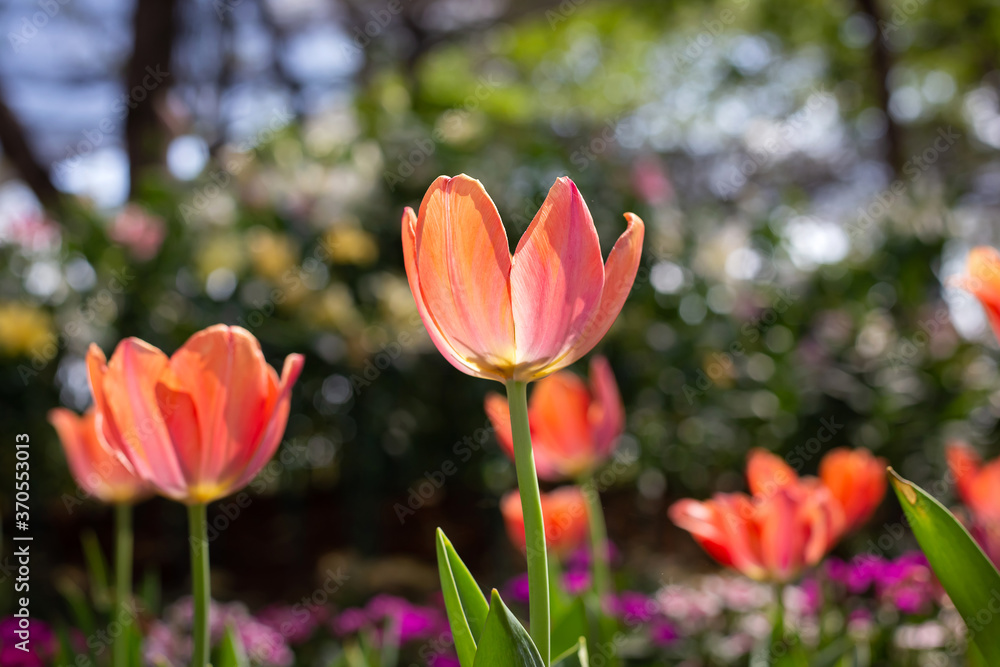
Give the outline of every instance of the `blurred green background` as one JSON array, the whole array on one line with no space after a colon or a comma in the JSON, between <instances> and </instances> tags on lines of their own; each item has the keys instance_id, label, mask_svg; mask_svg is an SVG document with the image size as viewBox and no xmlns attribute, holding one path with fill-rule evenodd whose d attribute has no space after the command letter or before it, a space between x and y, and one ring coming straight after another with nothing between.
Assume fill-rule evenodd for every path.
<instances>
[{"instance_id":1,"label":"blurred green background","mask_svg":"<svg viewBox=\"0 0 1000 667\"><path fill-rule=\"evenodd\" d=\"M34 606L43 617L60 606L57 591L82 578L79 530L92 525L108 541L110 512L92 501L80 502L45 411L61 404L82 411L90 401L82 355L93 340L109 353L121 337L138 336L171 353L194 331L218 322L241 324L259 338L273 366L291 351L307 355L281 453L253 487L253 503L238 513L224 502L209 511L221 534L212 547L219 596L294 602L333 564L350 564L353 592L434 590L433 527L441 525L479 572L512 572L521 566L502 530L497 498L514 484L514 470L488 433L481 399L494 385L459 374L432 347L415 312L402 267L399 228L403 206L415 206L436 175L466 172L486 184L515 244L557 176L570 175L588 200L606 253L624 228L623 211L634 211L647 222L646 246L634 289L618 321L597 351L610 358L625 400L629 424L620 448L627 472L609 478L605 496L612 538L630 563L655 583L675 570L708 565L688 537L670 526L664 510L674 498L742 488L743 456L755 445L781 452L803 472L814 472L821 453L836 445L867 446L920 484L944 478L943 444L957 437L993 455L1000 411L995 345L974 299L944 285L973 244L1000 244L1000 16L992 2L726 0L717 2L454 0L376 1L140 0L134 3L60 3L9 2L0 11L6 42L0 62L0 442L0 470L12 471L14 435L31 435L34 575ZM137 508L137 570L160 571L168 598L186 590L185 514L177 505L155 499ZM11 520L13 474L0 484L4 526ZM442 486L428 483L449 459L458 465ZM872 530L900 514L887 500ZM862 534L845 551L865 549Z\"/></svg>"}]
</instances>

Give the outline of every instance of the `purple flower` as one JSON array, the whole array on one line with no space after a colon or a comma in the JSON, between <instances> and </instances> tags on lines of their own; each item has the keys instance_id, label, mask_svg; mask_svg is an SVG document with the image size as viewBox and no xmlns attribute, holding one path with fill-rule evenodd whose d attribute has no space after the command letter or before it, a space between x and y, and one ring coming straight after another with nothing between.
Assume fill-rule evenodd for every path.
<instances>
[{"instance_id":1,"label":"purple flower","mask_svg":"<svg viewBox=\"0 0 1000 667\"><path fill-rule=\"evenodd\" d=\"M563 585L566 591L572 596L576 596L581 594L591 587L591 574L587 571L568 571L563 576Z\"/></svg>"},{"instance_id":2,"label":"purple flower","mask_svg":"<svg viewBox=\"0 0 1000 667\"><path fill-rule=\"evenodd\" d=\"M319 625L326 617L329 611L323 606L307 606L297 605L293 606L279 605L274 605L261 610L256 616L257 620L284 636L287 642L294 645L308 640Z\"/></svg>"},{"instance_id":3,"label":"purple flower","mask_svg":"<svg viewBox=\"0 0 1000 667\"><path fill-rule=\"evenodd\" d=\"M915 553L908 553L886 564L882 569L876 581L876 592L880 600L891 603L902 613L913 614L926 612L935 598L937 591L937 582L923 554Z\"/></svg>"},{"instance_id":4,"label":"purple flower","mask_svg":"<svg viewBox=\"0 0 1000 667\"><path fill-rule=\"evenodd\" d=\"M667 620L661 618L653 621L650 632L650 638L653 644L662 647L668 646L680 638L680 634L675 626Z\"/></svg>"},{"instance_id":5,"label":"purple flower","mask_svg":"<svg viewBox=\"0 0 1000 667\"><path fill-rule=\"evenodd\" d=\"M447 624L441 611L437 609L415 605L403 598L386 595L381 595L372 599L365 608L368 618L373 622L392 627L397 634L399 643L404 644L411 641L429 638L441 632Z\"/></svg>"},{"instance_id":6,"label":"purple flower","mask_svg":"<svg viewBox=\"0 0 1000 667\"><path fill-rule=\"evenodd\" d=\"M435 655L430 658L427 663L428 667L460 667L460 663L457 657L440 655Z\"/></svg>"},{"instance_id":7,"label":"purple flower","mask_svg":"<svg viewBox=\"0 0 1000 667\"><path fill-rule=\"evenodd\" d=\"M54 634L48 625L37 619L22 619L11 616L0 620L0 665L7 667L42 667L49 663L56 649L56 644ZM26 650L21 650L17 645L26 641ZM27 635L19 634L26 631Z\"/></svg>"},{"instance_id":8,"label":"purple flower","mask_svg":"<svg viewBox=\"0 0 1000 667\"><path fill-rule=\"evenodd\" d=\"M659 609L658 602L642 593L626 591L613 598L611 605L611 610L613 614L621 618L628 625L643 624L648 623Z\"/></svg>"},{"instance_id":9,"label":"purple flower","mask_svg":"<svg viewBox=\"0 0 1000 667\"><path fill-rule=\"evenodd\" d=\"M229 628L241 640L247 653L256 665L264 667L288 667L294 662L294 656L282 633L253 617L242 603L219 603L212 600L209 611L210 638L213 645L219 642ZM192 651L191 632L193 617L193 607L191 597L180 599L165 611L163 622L156 621L151 626L143 644L143 655L148 663L172 666L188 665Z\"/></svg>"},{"instance_id":10,"label":"purple flower","mask_svg":"<svg viewBox=\"0 0 1000 667\"><path fill-rule=\"evenodd\" d=\"M528 575L525 573L514 577L508 580L504 587L504 600L525 604L529 602L529 590Z\"/></svg>"},{"instance_id":11,"label":"purple flower","mask_svg":"<svg viewBox=\"0 0 1000 667\"><path fill-rule=\"evenodd\" d=\"M350 608L345 610L333 618L331 622L331 628L335 635L341 637L359 632L361 629L369 624L369 618L363 609L356 608Z\"/></svg>"},{"instance_id":12,"label":"purple flower","mask_svg":"<svg viewBox=\"0 0 1000 667\"><path fill-rule=\"evenodd\" d=\"M438 610L429 608L413 607L401 613L396 620L398 624L397 629L400 645L412 641L430 638L440 632L445 624L444 618Z\"/></svg>"}]
</instances>

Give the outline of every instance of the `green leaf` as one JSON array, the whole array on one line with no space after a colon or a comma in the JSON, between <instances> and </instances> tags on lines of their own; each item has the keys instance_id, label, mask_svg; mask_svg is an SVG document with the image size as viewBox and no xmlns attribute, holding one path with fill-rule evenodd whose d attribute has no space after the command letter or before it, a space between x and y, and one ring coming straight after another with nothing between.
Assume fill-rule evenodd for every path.
<instances>
[{"instance_id":1,"label":"green leaf","mask_svg":"<svg viewBox=\"0 0 1000 667\"><path fill-rule=\"evenodd\" d=\"M235 633L231 627L227 627L225 634L217 650L217 660L213 664L217 667L250 667L250 663L241 640Z\"/></svg>"},{"instance_id":2,"label":"green leaf","mask_svg":"<svg viewBox=\"0 0 1000 667\"><path fill-rule=\"evenodd\" d=\"M444 536L444 545L462 604L471 631L476 642L479 641L489 613L489 605L481 589L461 559L448 539Z\"/></svg>"},{"instance_id":3,"label":"green leaf","mask_svg":"<svg viewBox=\"0 0 1000 667\"><path fill-rule=\"evenodd\" d=\"M443 596L457 654L462 667L473 667L477 649L477 634L473 633L470 622L480 627L476 620L480 611L465 610L465 600L460 592L457 580L466 579L461 573L462 569L471 581L471 576L455 552L442 530L438 527L436 542L437 556ZM476 607L475 596L466 591L467 595L471 600L470 608ZM472 579L472 583L478 591L478 587ZM456 577L456 569L460 573Z\"/></svg>"},{"instance_id":4,"label":"green leaf","mask_svg":"<svg viewBox=\"0 0 1000 667\"><path fill-rule=\"evenodd\" d=\"M939 502L918 486L902 478L890 467L888 471L890 480L911 527L932 568L968 627L970 640L975 643L987 664L1000 666L1000 614L996 613L1000 600L1000 574L962 524Z\"/></svg>"},{"instance_id":5,"label":"green leaf","mask_svg":"<svg viewBox=\"0 0 1000 667\"><path fill-rule=\"evenodd\" d=\"M572 602L554 622L551 637L551 647L553 655L559 655L565 652L575 650L581 638L588 636L588 620L585 602L581 597Z\"/></svg>"},{"instance_id":6,"label":"green leaf","mask_svg":"<svg viewBox=\"0 0 1000 667\"><path fill-rule=\"evenodd\" d=\"M495 588L491 595L491 601L488 615L474 663L474 667L544 667L539 651L527 632L502 601Z\"/></svg>"},{"instance_id":7,"label":"green leaf","mask_svg":"<svg viewBox=\"0 0 1000 667\"><path fill-rule=\"evenodd\" d=\"M577 643L565 652L558 656L553 662L553 667L589 667L589 655L587 649L586 641L584 637L580 637Z\"/></svg>"},{"instance_id":8,"label":"green leaf","mask_svg":"<svg viewBox=\"0 0 1000 667\"><path fill-rule=\"evenodd\" d=\"M97 538L93 530L87 529L81 533L81 541L90 587L91 596L95 607L99 610L105 610L110 607L112 598L109 590L108 577L108 568L107 563Z\"/></svg>"}]
</instances>

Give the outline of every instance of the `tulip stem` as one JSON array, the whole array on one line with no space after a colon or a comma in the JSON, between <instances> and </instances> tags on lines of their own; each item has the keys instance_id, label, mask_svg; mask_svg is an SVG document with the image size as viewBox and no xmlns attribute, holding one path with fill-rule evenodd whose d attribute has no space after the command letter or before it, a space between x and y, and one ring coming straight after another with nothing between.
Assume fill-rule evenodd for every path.
<instances>
[{"instance_id":1,"label":"tulip stem","mask_svg":"<svg viewBox=\"0 0 1000 667\"><path fill-rule=\"evenodd\" d=\"M529 627L531 636L542 658L543 664L547 667L550 662L550 606L547 555L545 535L539 488L532 448L527 403L527 382L511 380L506 383L511 423L515 464L524 520L529 588Z\"/></svg>"},{"instance_id":2,"label":"tulip stem","mask_svg":"<svg viewBox=\"0 0 1000 667\"><path fill-rule=\"evenodd\" d=\"M609 546L605 519L599 491L595 479L591 477L583 483L583 493L586 500L587 506L593 563L593 589L597 597L601 614L605 613L605 605L611 592L610 585Z\"/></svg>"},{"instance_id":3,"label":"tulip stem","mask_svg":"<svg viewBox=\"0 0 1000 667\"><path fill-rule=\"evenodd\" d=\"M191 663L192 667L208 667L210 645L209 640L210 581L209 560L209 545L207 533L207 518L206 505L202 503L188 506L194 611L193 625L194 643L194 650Z\"/></svg>"},{"instance_id":4,"label":"tulip stem","mask_svg":"<svg viewBox=\"0 0 1000 667\"><path fill-rule=\"evenodd\" d=\"M134 618L128 608L131 592L133 548L132 519L132 505L126 502L121 502L114 505L115 519L115 616L113 620L124 627L128 620ZM124 629L114 637L112 649L112 667L127 667L129 660L129 646L132 633Z\"/></svg>"}]
</instances>

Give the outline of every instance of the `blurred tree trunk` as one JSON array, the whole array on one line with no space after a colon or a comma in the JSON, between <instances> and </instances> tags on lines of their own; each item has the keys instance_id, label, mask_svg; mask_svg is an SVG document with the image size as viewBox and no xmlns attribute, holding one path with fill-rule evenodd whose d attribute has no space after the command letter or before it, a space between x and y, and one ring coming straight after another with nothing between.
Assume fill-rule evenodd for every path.
<instances>
[{"instance_id":1,"label":"blurred tree trunk","mask_svg":"<svg viewBox=\"0 0 1000 667\"><path fill-rule=\"evenodd\" d=\"M178 0L137 0L133 23L134 45L126 76L126 91L128 111L125 130L130 172L129 180L130 195L134 194L146 170L162 166L166 145L166 132L159 115L170 83L171 57L178 24Z\"/></svg>"},{"instance_id":2,"label":"blurred tree trunk","mask_svg":"<svg viewBox=\"0 0 1000 667\"><path fill-rule=\"evenodd\" d=\"M886 160L896 174L900 173L903 163L902 130L893 118L889 110L890 92L888 86L888 77L893 65L893 58L881 28L883 19L876 0L857 0L860 11L869 17L876 33L872 41L871 60L872 71L875 77L876 97L879 105L886 118Z\"/></svg>"},{"instance_id":3,"label":"blurred tree trunk","mask_svg":"<svg viewBox=\"0 0 1000 667\"><path fill-rule=\"evenodd\" d=\"M6 156L15 167L21 177L32 190L40 202L47 208L53 208L58 203L59 193L53 185L46 167L39 163L27 141L24 129L16 116L6 103L2 92L0 92L0 143L3 147Z\"/></svg>"}]
</instances>

